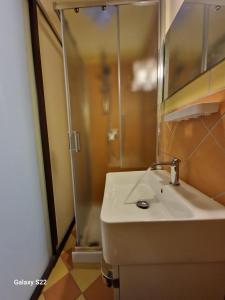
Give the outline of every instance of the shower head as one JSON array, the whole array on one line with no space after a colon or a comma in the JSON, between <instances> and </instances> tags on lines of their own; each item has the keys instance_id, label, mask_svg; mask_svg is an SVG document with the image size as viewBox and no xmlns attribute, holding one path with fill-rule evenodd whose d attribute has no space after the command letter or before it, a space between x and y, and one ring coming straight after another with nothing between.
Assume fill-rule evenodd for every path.
<instances>
[{"instance_id":1,"label":"shower head","mask_svg":"<svg viewBox=\"0 0 225 300\"><path fill-rule=\"evenodd\" d=\"M116 7L114 6L107 6L109 7L104 7L104 9L103 9L100 7L94 7L86 8L85 11L86 15L88 15L91 19L93 21L98 25L101 26L105 25L110 22L114 13L116 13Z\"/></svg>"}]
</instances>

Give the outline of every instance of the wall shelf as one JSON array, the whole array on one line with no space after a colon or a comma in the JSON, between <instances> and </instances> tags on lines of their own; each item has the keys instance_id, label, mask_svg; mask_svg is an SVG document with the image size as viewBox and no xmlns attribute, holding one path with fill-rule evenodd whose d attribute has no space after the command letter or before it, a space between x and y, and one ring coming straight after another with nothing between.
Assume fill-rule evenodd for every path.
<instances>
[{"instance_id":1,"label":"wall shelf","mask_svg":"<svg viewBox=\"0 0 225 300\"><path fill-rule=\"evenodd\" d=\"M209 115L213 113L218 112L219 108L219 102L215 102L211 103L198 103L190 105L170 113L164 115L164 121L168 122L173 121L178 121L187 120L193 118L197 118L201 116Z\"/></svg>"}]
</instances>

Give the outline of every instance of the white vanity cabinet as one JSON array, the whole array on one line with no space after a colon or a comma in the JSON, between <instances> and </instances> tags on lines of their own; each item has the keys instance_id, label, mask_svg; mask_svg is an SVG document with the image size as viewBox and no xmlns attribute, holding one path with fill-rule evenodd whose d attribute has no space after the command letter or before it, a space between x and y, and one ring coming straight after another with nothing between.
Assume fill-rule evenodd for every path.
<instances>
[{"instance_id":1,"label":"white vanity cabinet","mask_svg":"<svg viewBox=\"0 0 225 300\"><path fill-rule=\"evenodd\" d=\"M114 289L115 299L121 300L225 300L225 207L200 192L181 180L179 186L173 186L169 184L169 174L161 169L156 171L148 170L146 172L142 171L111 173L107 174L104 198L101 213L101 223L103 254L105 261L112 266L109 281ZM140 200L149 201L149 208L141 209L135 204ZM109 273L106 268L105 274Z\"/></svg>"},{"instance_id":2,"label":"white vanity cabinet","mask_svg":"<svg viewBox=\"0 0 225 300\"><path fill-rule=\"evenodd\" d=\"M151 265L137 265L119 266L119 288L114 288L114 299L117 300L181 300L224 300L225 290L225 263L206 263L204 264L173 264Z\"/></svg>"}]
</instances>

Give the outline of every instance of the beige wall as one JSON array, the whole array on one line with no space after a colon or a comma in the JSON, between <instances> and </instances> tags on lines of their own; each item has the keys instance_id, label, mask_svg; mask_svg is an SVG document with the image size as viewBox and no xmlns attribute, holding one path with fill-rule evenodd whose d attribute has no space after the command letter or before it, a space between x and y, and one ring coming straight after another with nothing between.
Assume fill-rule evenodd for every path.
<instances>
[{"instance_id":1,"label":"beige wall","mask_svg":"<svg viewBox=\"0 0 225 300\"><path fill-rule=\"evenodd\" d=\"M72 220L74 215L73 202L72 183L70 162L68 132L67 121L66 102L64 84L64 75L63 66L62 49L40 12L38 14L39 30L40 42L41 58L43 77L46 111L48 132L49 138L50 154L52 170L54 195L57 227L59 242L61 241Z\"/></svg>"},{"instance_id":2,"label":"beige wall","mask_svg":"<svg viewBox=\"0 0 225 300\"><path fill-rule=\"evenodd\" d=\"M56 13L53 8L53 3L57 1L53 0L39 0L39 2L44 9L47 14L49 19L54 27L58 33L60 36L61 34L60 22Z\"/></svg>"},{"instance_id":3,"label":"beige wall","mask_svg":"<svg viewBox=\"0 0 225 300\"><path fill-rule=\"evenodd\" d=\"M1 247L0 264L1 268L0 281L0 299L15 299L20 300L29 299L34 291L35 286L27 286L21 289L13 286L13 281L17 278L40 278L47 266L51 257L51 243L48 225L45 218L47 214L45 189L43 185L43 163L40 151L40 132L38 126L38 120L36 95L30 35L28 1L24 0L16 1L1 1L0 19L1 25L1 41L0 72L1 82L0 105L0 191L0 225Z\"/></svg>"},{"instance_id":4,"label":"beige wall","mask_svg":"<svg viewBox=\"0 0 225 300\"><path fill-rule=\"evenodd\" d=\"M39 171L40 184L41 190L44 219L46 231L46 235L48 246L49 255L52 251L51 240L50 232L49 219L48 211L47 198L45 180L44 166L43 159L42 147L40 129L39 117L37 99L36 86L34 72L34 68L32 52L31 38L30 31L29 14L28 10L27 3L23 3L24 17L24 26L27 54L29 78L30 89L31 93L32 105L34 124L35 139L36 145L37 156Z\"/></svg>"}]
</instances>

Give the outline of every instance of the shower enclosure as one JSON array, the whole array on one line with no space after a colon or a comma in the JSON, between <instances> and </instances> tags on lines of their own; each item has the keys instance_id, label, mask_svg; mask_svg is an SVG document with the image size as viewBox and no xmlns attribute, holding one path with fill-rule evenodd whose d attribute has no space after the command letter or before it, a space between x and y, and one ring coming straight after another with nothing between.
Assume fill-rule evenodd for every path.
<instances>
[{"instance_id":1,"label":"shower enclosure","mask_svg":"<svg viewBox=\"0 0 225 300\"><path fill-rule=\"evenodd\" d=\"M71 162L73 178L77 241L77 246L88 247L101 247L99 214L104 192L105 177L107 172L130 170L145 169L155 160L156 146L157 87L158 31L158 21L159 9L157 1L126 2L126 4L113 3L107 5L93 1L55 4L60 17L63 45L65 80L67 101Z\"/></svg>"}]
</instances>

